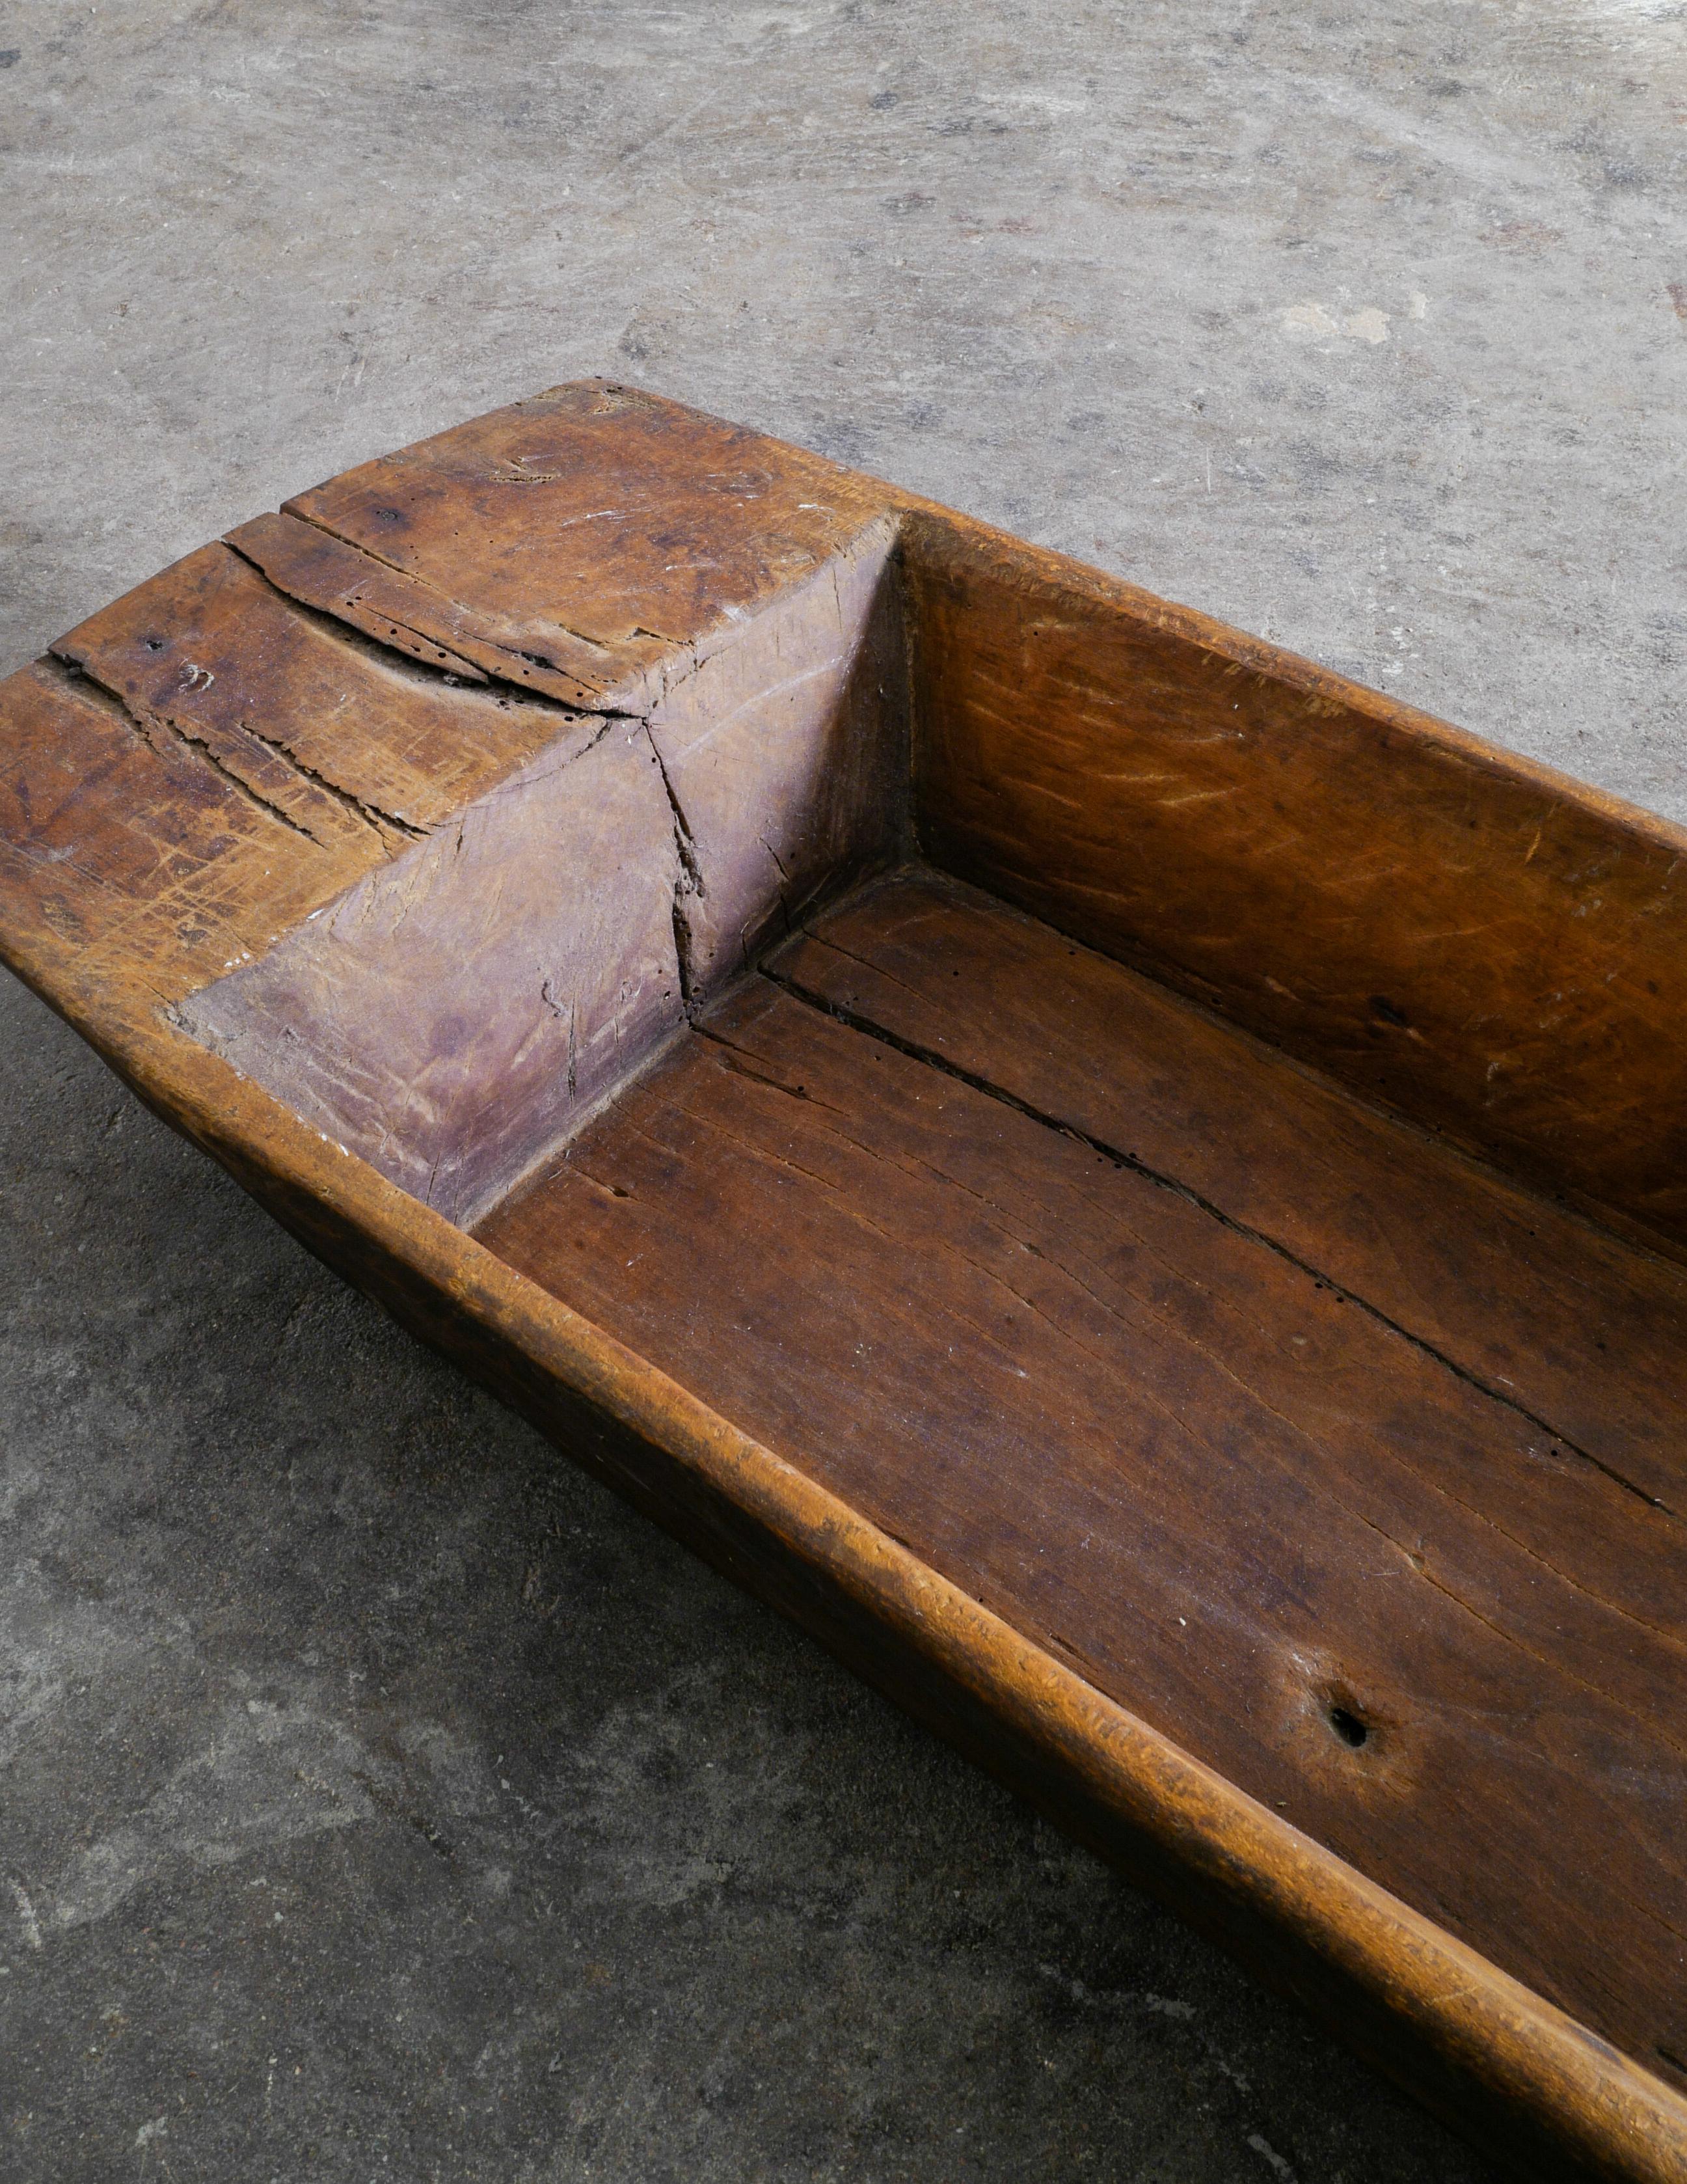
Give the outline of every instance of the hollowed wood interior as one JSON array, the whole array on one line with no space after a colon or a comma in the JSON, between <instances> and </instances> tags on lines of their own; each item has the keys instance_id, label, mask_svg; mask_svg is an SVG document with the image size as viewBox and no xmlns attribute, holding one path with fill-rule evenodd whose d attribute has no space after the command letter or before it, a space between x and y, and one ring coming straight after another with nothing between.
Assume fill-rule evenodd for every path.
<instances>
[{"instance_id":1,"label":"hollowed wood interior","mask_svg":"<svg viewBox=\"0 0 1687 2184\"><path fill-rule=\"evenodd\" d=\"M1687 2058L1682 1957L1687 1920L1687 1686L1679 1498L1687 1397L1684 1273L1393 1119L1154 983L968 888L924 871L871 883L795 936L476 1231L482 1241L848 1501L1111 1695L1656 2070Z\"/></svg>"},{"instance_id":2,"label":"hollowed wood interior","mask_svg":"<svg viewBox=\"0 0 1687 2184\"><path fill-rule=\"evenodd\" d=\"M1378 1104L1386 1098L1531 1171L1556 1157L1653 1212L1668 1195L1670 1116L1644 1118L1607 1073L1600 1096L1627 1131L1619 1159L1575 1080L1592 1081L1576 1045L1542 1066L1534 997L1490 905L1517 827L1560 938L1532 936L1560 1019L1616 1012L1575 883L1578 857L1609 894L1618 862L1501 805L1465 761L1423 766L1397 826L1343 832L1344 809L1388 763L1313 693L1208 667L1139 630L1104 683L1091 617L916 532L910 592L920 837L938 855L1055 916L1050 925L926 864L875 879L808 918L476 1230L480 1240L845 1499L1111 1695L1654 2069L1679 2075L1687 2053L1687 1607L1681 1526L1687 1410L1687 1278L1676 1264Z\"/></svg>"},{"instance_id":3,"label":"hollowed wood interior","mask_svg":"<svg viewBox=\"0 0 1687 2184\"><path fill-rule=\"evenodd\" d=\"M1092 577L920 512L865 514L789 458L785 523L814 532L787 572L735 515L748 610L680 598L718 503L676 544L654 518L626 567L612 541L577 589L620 583L612 638L550 621L508 488L568 480L589 514L598 473L568 453L593 401L565 391L518 468L456 436L337 483L192 560L64 642L81 683L31 682L29 700L215 822L254 903L230 956L208 913L182 919L173 1022L875 1523L1110 1696L1655 2070L1681 2079L1687 2058L1687 1698L1683 1538L1687 1324L1687 934L1668 842L1473 744ZM493 611L447 596L466 494ZM690 616L680 639L643 627L633 600L665 582ZM746 455L732 488L749 508L778 466Z\"/></svg>"}]
</instances>

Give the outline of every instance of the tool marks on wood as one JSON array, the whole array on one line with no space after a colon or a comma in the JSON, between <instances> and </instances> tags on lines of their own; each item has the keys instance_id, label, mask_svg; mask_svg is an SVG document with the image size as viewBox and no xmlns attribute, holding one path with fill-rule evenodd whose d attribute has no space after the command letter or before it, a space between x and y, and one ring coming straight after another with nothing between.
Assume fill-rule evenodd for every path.
<instances>
[{"instance_id":1,"label":"tool marks on wood","mask_svg":"<svg viewBox=\"0 0 1687 2184\"><path fill-rule=\"evenodd\" d=\"M648 724L673 812L678 874L674 912L691 997L700 1000L744 972L821 893L837 893L865 872L892 863L906 847L909 737L906 660L894 526L872 522L815 573L694 651L689 671L671 671Z\"/></svg>"},{"instance_id":2,"label":"tool marks on wood","mask_svg":"<svg viewBox=\"0 0 1687 2184\"><path fill-rule=\"evenodd\" d=\"M906 529L920 718L919 827L933 861L1210 1005L1256 1033L1490 1157L1687 1243L1687 834L1128 586L921 511Z\"/></svg>"},{"instance_id":3,"label":"tool marks on wood","mask_svg":"<svg viewBox=\"0 0 1687 2184\"><path fill-rule=\"evenodd\" d=\"M673 860L665 800L641 723L576 722L572 733L393 863L380 867L255 962L189 998L179 1011L184 1027L413 1194L455 1219L508 1184L587 1104L638 1063L683 1017L671 922Z\"/></svg>"},{"instance_id":4,"label":"tool marks on wood","mask_svg":"<svg viewBox=\"0 0 1687 2184\"><path fill-rule=\"evenodd\" d=\"M687 648L702 645L811 576L898 501L892 490L825 460L641 392L596 382L563 386L354 470L287 503L282 516L307 524L361 558L330 579L324 570L309 582L362 591L371 611L388 599L369 588L370 562L391 571L393 619L504 675L583 705L652 704Z\"/></svg>"},{"instance_id":5,"label":"tool marks on wood","mask_svg":"<svg viewBox=\"0 0 1687 2184\"><path fill-rule=\"evenodd\" d=\"M396 855L498 778L537 755L567 722L554 710L485 690L453 687L443 676L419 672L407 659L348 638L332 621L300 610L237 553L217 544L200 550L58 640L53 649L121 700L140 721L160 721L287 802L289 814L331 832L372 827L381 855Z\"/></svg>"}]
</instances>

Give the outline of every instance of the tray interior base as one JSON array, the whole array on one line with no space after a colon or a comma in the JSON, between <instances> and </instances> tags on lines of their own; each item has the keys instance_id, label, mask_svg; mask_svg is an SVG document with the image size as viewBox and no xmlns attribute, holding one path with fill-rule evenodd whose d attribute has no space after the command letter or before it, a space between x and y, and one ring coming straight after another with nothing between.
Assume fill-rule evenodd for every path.
<instances>
[{"instance_id":1,"label":"tray interior base","mask_svg":"<svg viewBox=\"0 0 1687 2184\"><path fill-rule=\"evenodd\" d=\"M1687 1412L1687 1275L1342 1091L1151 983L974 891L923 870L874 883L812 920L476 1228L480 1240L855 1506L1109 1694L1653 2069L1686 2082L1687 1660L1682 1537Z\"/></svg>"}]
</instances>

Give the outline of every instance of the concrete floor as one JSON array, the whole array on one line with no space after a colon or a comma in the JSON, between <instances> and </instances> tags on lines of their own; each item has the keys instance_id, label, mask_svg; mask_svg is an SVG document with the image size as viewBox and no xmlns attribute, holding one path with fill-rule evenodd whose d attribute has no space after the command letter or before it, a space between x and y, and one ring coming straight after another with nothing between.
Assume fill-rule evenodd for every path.
<instances>
[{"instance_id":1,"label":"concrete floor","mask_svg":"<svg viewBox=\"0 0 1687 2184\"><path fill-rule=\"evenodd\" d=\"M567 376L607 371L769 427L1103 564L1684 818L1681 438L1687 359L1687 20L1678 0L1465 4L746 0L738 5L24 0L0 14L0 128L6 148L2 667L214 532L350 462ZM19 988L1 990L0 2171L20 2180L650 2180L1136 2179L1142 2184L1469 2184L1484 2172L1439 2131L1180 1930L598 1490L316 1267L148 1116Z\"/></svg>"}]
</instances>

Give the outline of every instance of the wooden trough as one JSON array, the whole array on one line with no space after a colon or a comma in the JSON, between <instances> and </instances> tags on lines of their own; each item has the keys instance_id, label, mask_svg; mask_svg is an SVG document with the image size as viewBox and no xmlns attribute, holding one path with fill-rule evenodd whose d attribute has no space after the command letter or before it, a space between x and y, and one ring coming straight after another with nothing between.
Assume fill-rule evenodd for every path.
<instances>
[{"instance_id":1,"label":"wooden trough","mask_svg":"<svg viewBox=\"0 0 1687 2184\"><path fill-rule=\"evenodd\" d=\"M1687 833L1182 609L800 451L630 389L566 386L340 476L163 571L0 686L0 943L7 960L140 1092L316 1250L693 1546L788 1613L1526 2175L1687 2179Z\"/></svg>"}]
</instances>

